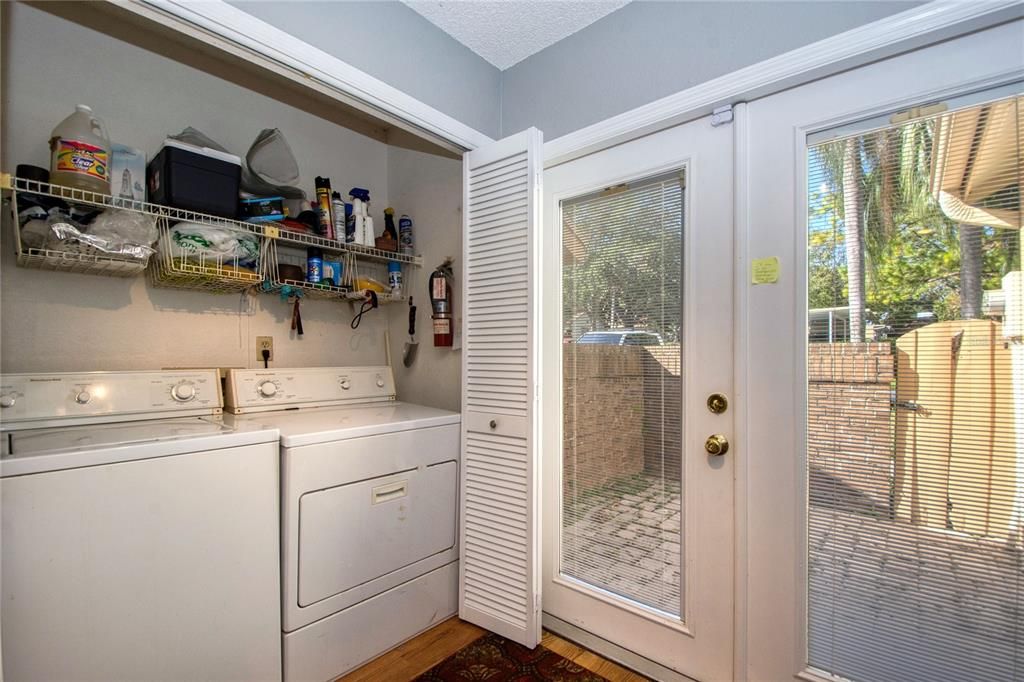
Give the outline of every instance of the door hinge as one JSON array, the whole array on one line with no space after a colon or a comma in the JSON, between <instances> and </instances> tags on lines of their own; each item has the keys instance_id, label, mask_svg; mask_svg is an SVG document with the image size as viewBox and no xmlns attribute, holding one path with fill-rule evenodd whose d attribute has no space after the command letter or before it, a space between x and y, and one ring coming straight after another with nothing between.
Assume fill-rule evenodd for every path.
<instances>
[{"instance_id":1,"label":"door hinge","mask_svg":"<svg viewBox=\"0 0 1024 682\"><path fill-rule=\"evenodd\" d=\"M716 127L733 121L733 109L732 105L726 105L714 109L711 116L711 126Z\"/></svg>"}]
</instances>

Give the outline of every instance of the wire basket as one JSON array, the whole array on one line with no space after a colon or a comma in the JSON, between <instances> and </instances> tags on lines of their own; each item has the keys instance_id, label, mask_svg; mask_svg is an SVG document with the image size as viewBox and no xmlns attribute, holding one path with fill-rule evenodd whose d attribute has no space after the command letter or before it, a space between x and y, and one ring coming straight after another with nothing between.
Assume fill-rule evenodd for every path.
<instances>
[{"instance_id":1,"label":"wire basket","mask_svg":"<svg viewBox=\"0 0 1024 682\"><path fill-rule=\"evenodd\" d=\"M193 289L216 293L233 293L260 285L262 281L263 263L266 257L266 244L263 238L252 231L227 223L205 226L241 240L256 241L258 256L224 254L198 246L194 243L182 239L175 229L175 221L162 216L158 222L159 240L147 271L151 283L156 287Z\"/></svg>"},{"instance_id":2,"label":"wire basket","mask_svg":"<svg viewBox=\"0 0 1024 682\"><path fill-rule=\"evenodd\" d=\"M4 177L4 188L10 190L10 197L4 201L9 204L10 212L4 211L4 217L10 219L18 266L51 271L58 271L119 277L135 277L146 269L148 259L143 259L108 253L83 242L65 241L56 248L37 248L26 245L22 239L22 230L19 219L20 210L18 201L19 193L32 194L63 199L69 202L100 207L123 208L122 206L101 201L110 197L38 182Z\"/></svg>"},{"instance_id":3,"label":"wire basket","mask_svg":"<svg viewBox=\"0 0 1024 682\"><path fill-rule=\"evenodd\" d=\"M268 242L266 265L267 278L275 289L301 291L304 297L321 299L358 301L364 299L363 287L372 279L386 286L387 282L386 265L364 261L355 253L324 254L324 260L339 260L342 268L341 287L327 282L312 283L304 280L297 280L281 276L279 265L292 265L305 271L307 267L306 257L304 252L279 244L271 238ZM396 296L386 291L377 293L379 303L405 300L400 296Z\"/></svg>"}]
</instances>

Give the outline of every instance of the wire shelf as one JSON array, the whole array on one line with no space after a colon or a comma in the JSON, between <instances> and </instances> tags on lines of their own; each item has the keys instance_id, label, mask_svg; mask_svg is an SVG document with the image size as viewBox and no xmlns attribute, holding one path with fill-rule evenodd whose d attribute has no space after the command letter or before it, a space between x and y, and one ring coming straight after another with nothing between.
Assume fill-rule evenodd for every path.
<instances>
[{"instance_id":1,"label":"wire shelf","mask_svg":"<svg viewBox=\"0 0 1024 682\"><path fill-rule=\"evenodd\" d=\"M188 244L176 244L172 236L173 221L165 217L158 220L159 237L156 250L147 272L151 283L156 287L200 290L213 293L235 293L261 284L263 279L261 272L266 252L265 243L260 239L259 256L254 266L243 265L242 258L212 254ZM220 222L215 227L252 238L251 232L239 230L229 223Z\"/></svg>"},{"instance_id":2,"label":"wire shelf","mask_svg":"<svg viewBox=\"0 0 1024 682\"><path fill-rule=\"evenodd\" d=\"M237 229L263 236L263 230L259 224L249 223L213 215L191 211L163 205L137 201L38 181L15 177L4 174L0 183L0 188L26 193L61 199L69 203L107 208L115 208L149 215L175 222L189 222L230 226Z\"/></svg>"},{"instance_id":3,"label":"wire shelf","mask_svg":"<svg viewBox=\"0 0 1024 682\"><path fill-rule=\"evenodd\" d=\"M356 286L366 277L371 277L382 283L386 282L386 271L381 263L359 263L359 259L352 253L340 254L343 272L342 283L340 287L327 282L313 283L306 281L280 277L278 265L291 265L306 269L306 261L303 253L295 250L289 250L287 244L279 244L278 240L268 239L265 263L265 276L273 288L279 290L285 287L301 291L304 297L316 299L341 300L357 302L364 299L364 292ZM378 304L405 301L404 296L385 292L377 292Z\"/></svg>"},{"instance_id":4,"label":"wire shelf","mask_svg":"<svg viewBox=\"0 0 1024 682\"><path fill-rule=\"evenodd\" d=\"M316 247L324 251L337 254L352 254L360 258L373 260L381 262L395 261L403 264L418 267L422 267L422 257L333 240L326 239L320 236L289 229L276 222L262 222L265 237L288 244L305 247Z\"/></svg>"},{"instance_id":5,"label":"wire shelf","mask_svg":"<svg viewBox=\"0 0 1024 682\"><path fill-rule=\"evenodd\" d=\"M162 234L166 227L177 222L190 222L237 230L256 235L270 242L299 248L318 247L327 255L335 255L346 263L346 273L355 274L362 270L372 273L383 283L387 280L385 266L390 260L402 264L403 269L422 266L422 257L326 239L320 236L291 230L276 222L249 223L152 203L137 201L1 174L0 188L11 190L14 196L21 192L62 199L69 203L137 212L156 217ZM286 283L276 281L276 268L257 268L255 273L246 272L233 264L205 258L183 259L161 252L159 247L148 269L150 281L156 286L197 289L222 292L235 291L260 283L263 275L278 287ZM101 254L82 252L66 253L53 251L30 253L18 240L19 265L55 270L64 270L121 276L134 276L146 269L146 264ZM312 297L338 299L348 289L291 280L288 285L302 290ZM403 301L404 297L385 293L377 295L380 302Z\"/></svg>"}]
</instances>

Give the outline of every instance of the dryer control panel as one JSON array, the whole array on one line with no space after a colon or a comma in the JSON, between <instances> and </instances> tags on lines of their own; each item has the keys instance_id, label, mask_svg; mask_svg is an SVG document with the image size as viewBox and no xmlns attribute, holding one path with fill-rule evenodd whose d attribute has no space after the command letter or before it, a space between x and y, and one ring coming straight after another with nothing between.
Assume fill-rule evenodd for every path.
<instances>
[{"instance_id":1,"label":"dryer control panel","mask_svg":"<svg viewBox=\"0 0 1024 682\"><path fill-rule=\"evenodd\" d=\"M364 367L329 367L315 368L228 370L225 388L225 408L233 414L312 407L395 401L395 389L392 369L386 366Z\"/></svg>"}]
</instances>

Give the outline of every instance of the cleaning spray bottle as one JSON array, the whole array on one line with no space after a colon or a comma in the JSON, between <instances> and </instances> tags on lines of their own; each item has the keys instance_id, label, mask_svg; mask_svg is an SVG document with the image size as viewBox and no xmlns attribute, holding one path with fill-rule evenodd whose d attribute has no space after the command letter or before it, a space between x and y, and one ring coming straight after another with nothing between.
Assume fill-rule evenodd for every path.
<instances>
[{"instance_id":1,"label":"cleaning spray bottle","mask_svg":"<svg viewBox=\"0 0 1024 682\"><path fill-rule=\"evenodd\" d=\"M331 204L334 229L334 239L341 241L347 241L346 208L339 192L335 191L331 193Z\"/></svg>"},{"instance_id":2,"label":"cleaning spray bottle","mask_svg":"<svg viewBox=\"0 0 1024 682\"><path fill-rule=\"evenodd\" d=\"M319 234L327 239L334 240L334 221L332 215L331 190L330 179L318 176L315 179L317 203Z\"/></svg>"},{"instance_id":3,"label":"cleaning spray bottle","mask_svg":"<svg viewBox=\"0 0 1024 682\"><path fill-rule=\"evenodd\" d=\"M399 238L400 250L403 254L410 255L414 255L413 228L412 219L407 215L402 215L399 221Z\"/></svg>"}]
</instances>

